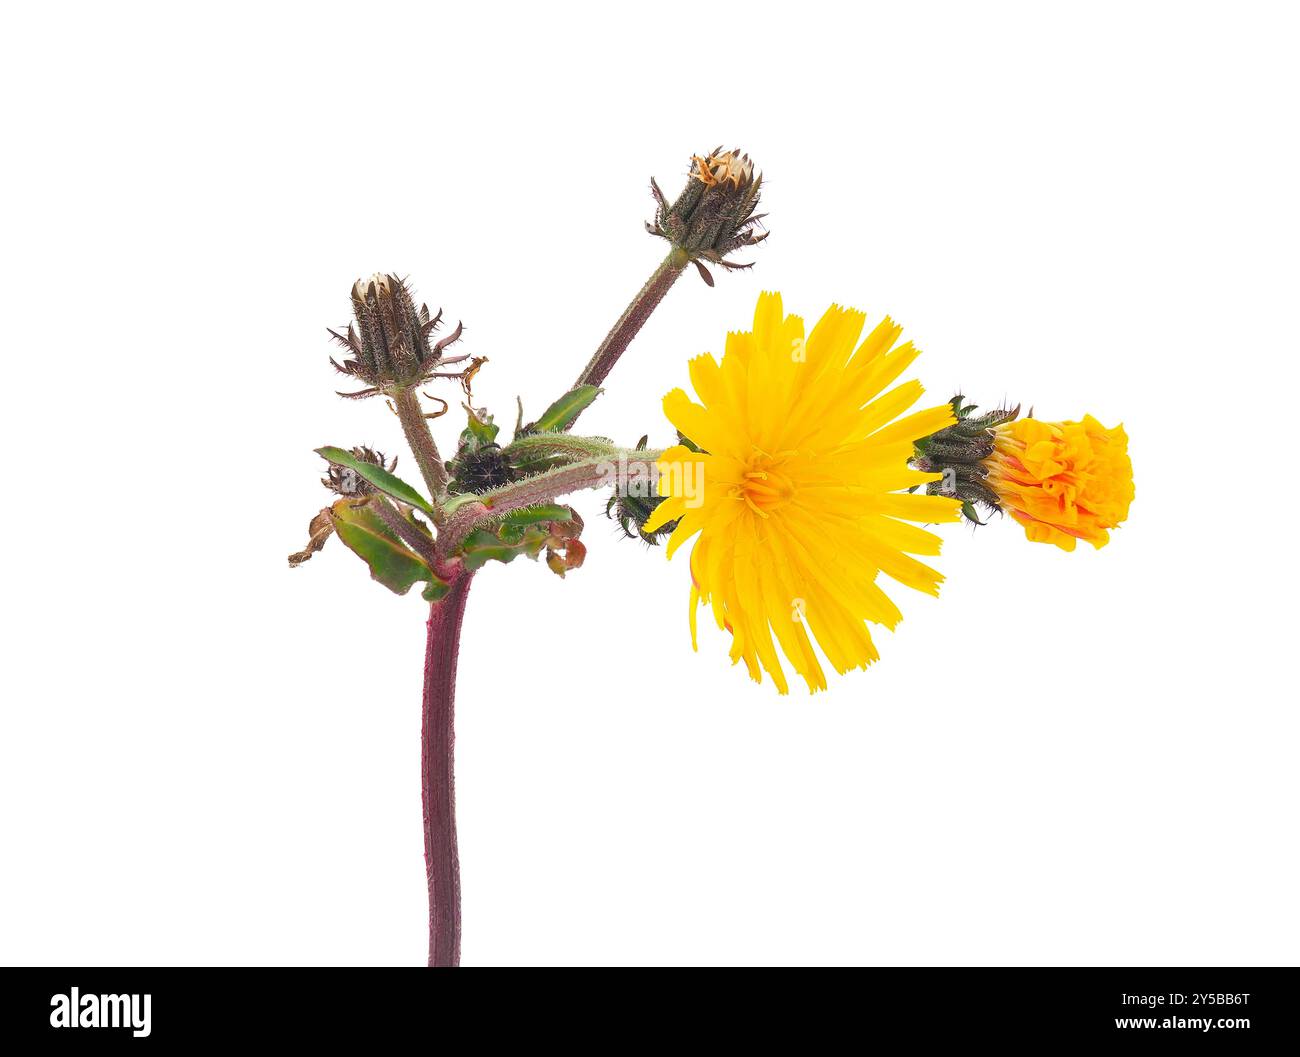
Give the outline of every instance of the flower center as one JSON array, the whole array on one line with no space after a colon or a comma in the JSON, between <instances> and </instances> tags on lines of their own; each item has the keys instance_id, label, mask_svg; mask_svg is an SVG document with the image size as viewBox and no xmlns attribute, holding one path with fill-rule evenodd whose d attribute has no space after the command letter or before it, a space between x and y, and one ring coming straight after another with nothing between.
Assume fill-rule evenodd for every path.
<instances>
[{"instance_id":1,"label":"flower center","mask_svg":"<svg viewBox=\"0 0 1300 1057\"><path fill-rule=\"evenodd\" d=\"M729 492L730 497L744 502L752 512L765 519L769 517L771 511L788 501L794 495L794 485L790 478L782 469L792 452L781 452L774 456L755 448L745 464L741 479Z\"/></svg>"}]
</instances>

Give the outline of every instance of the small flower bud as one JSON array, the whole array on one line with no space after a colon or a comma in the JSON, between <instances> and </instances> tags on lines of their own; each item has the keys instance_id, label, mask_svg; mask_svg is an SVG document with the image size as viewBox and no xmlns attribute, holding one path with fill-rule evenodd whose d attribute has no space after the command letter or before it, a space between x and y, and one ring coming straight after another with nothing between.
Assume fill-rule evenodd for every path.
<instances>
[{"instance_id":1,"label":"small flower bud","mask_svg":"<svg viewBox=\"0 0 1300 1057\"><path fill-rule=\"evenodd\" d=\"M327 476L321 479L321 483L337 494L346 498L358 498L376 493L376 489L353 469L332 464L328 467ZM395 470L397 463L396 455L387 463L383 454L364 446L358 446L351 449L351 454L360 461L381 467L391 473Z\"/></svg>"},{"instance_id":2,"label":"small flower bud","mask_svg":"<svg viewBox=\"0 0 1300 1057\"><path fill-rule=\"evenodd\" d=\"M655 181L651 180L653 193L658 207L654 223L646 226L650 232L669 241L695 263L705 281L712 285L712 277L702 262L707 261L731 270L751 267L752 263L736 264L723 259L735 250L756 245L768 236L766 232L755 234L762 216L754 213L759 201L762 177L756 173L751 159L737 150L725 151L718 148L706 157L693 156L691 173L685 188L671 206Z\"/></svg>"},{"instance_id":3,"label":"small flower bud","mask_svg":"<svg viewBox=\"0 0 1300 1057\"><path fill-rule=\"evenodd\" d=\"M617 523L628 539L639 538L649 546L657 546L660 540L669 536L676 527L679 519L672 520L650 532L645 531L644 527L656 509L664 500L659 496L635 497L615 491L606 503L606 516Z\"/></svg>"},{"instance_id":4,"label":"small flower bud","mask_svg":"<svg viewBox=\"0 0 1300 1057\"><path fill-rule=\"evenodd\" d=\"M357 281L350 292L356 322L343 334L330 330L331 337L349 353L341 365L331 357L331 362L338 371L365 383L367 388L357 392L340 394L350 398L374 396L396 388L410 388L425 382L437 367L445 348L460 338L463 328L459 322L449 335L435 343L430 340L442 318L441 310L432 318L426 305L417 308L407 283L394 275L375 274L369 281Z\"/></svg>"}]
</instances>

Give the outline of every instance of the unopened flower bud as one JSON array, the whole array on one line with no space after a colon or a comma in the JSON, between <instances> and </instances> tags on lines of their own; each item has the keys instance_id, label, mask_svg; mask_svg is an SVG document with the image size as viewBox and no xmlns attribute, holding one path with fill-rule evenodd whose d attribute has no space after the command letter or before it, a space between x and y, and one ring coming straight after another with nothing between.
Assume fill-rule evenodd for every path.
<instances>
[{"instance_id":1,"label":"unopened flower bud","mask_svg":"<svg viewBox=\"0 0 1300 1057\"><path fill-rule=\"evenodd\" d=\"M942 474L942 479L926 486L930 494L953 496L962 501L964 516L978 524L977 507L1008 514L1023 526L1029 541L1051 543L1069 552L1080 538L1099 548L1108 543L1110 531L1126 519L1134 494L1132 465L1127 452L1127 437L1122 427L1108 429L1090 415L1081 421L1045 422L1031 417L1018 420L1019 408L993 411L977 417L959 394L952 402L958 422L916 443L915 469Z\"/></svg>"},{"instance_id":2,"label":"unopened flower bud","mask_svg":"<svg viewBox=\"0 0 1300 1057\"><path fill-rule=\"evenodd\" d=\"M1121 424L1109 429L1089 414L1080 421L1047 422L1032 418L1001 424L994 429L995 452L986 462L989 484L997 493L1005 510L1023 527L1030 542L1048 543L1072 552L1080 539L1099 549L1109 542L1109 531L1126 520L1135 494L1132 463L1128 454L1128 438Z\"/></svg>"},{"instance_id":3,"label":"unopened flower bud","mask_svg":"<svg viewBox=\"0 0 1300 1057\"><path fill-rule=\"evenodd\" d=\"M366 384L367 388L357 392L340 394L352 398L373 396L399 388L410 388L425 382L436 368L446 347L460 338L463 329L459 322L449 335L436 342L430 339L441 323L442 312L431 316L426 305L417 306L406 282L394 275L377 274L367 281L358 280L352 288L351 297L355 319L344 335L330 330L331 337L349 354L341 364L331 357L331 362L338 371Z\"/></svg>"},{"instance_id":4,"label":"unopened flower bud","mask_svg":"<svg viewBox=\"0 0 1300 1057\"><path fill-rule=\"evenodd\" d=\"M644 527L656 509L664 500L658 496L636 497L615 491L609 498L606 505L606 515L618 524L625 536L630 539L639 538L650 546L658 545L660 540L669 536L678 524L678 518L670 521L650 532L646 532Z\"/></svg>"},{"instance_id":5,"label":"unopened flower bud","mask_svg":"<svg viewBox=\"0 0 1300 1057\"><path fill-rule=\"evenodd\" d=\"M327 471L327 475L321 479L321 483L337 494L346 498L359 498L375 493L376 489L352 468L331 464ZM391 473L395 470L397 463L396 455L387 463L383 454L364 446L358 446L351 449L351 454L360 461L381 467Z\"/></svg>"}]
</instances>

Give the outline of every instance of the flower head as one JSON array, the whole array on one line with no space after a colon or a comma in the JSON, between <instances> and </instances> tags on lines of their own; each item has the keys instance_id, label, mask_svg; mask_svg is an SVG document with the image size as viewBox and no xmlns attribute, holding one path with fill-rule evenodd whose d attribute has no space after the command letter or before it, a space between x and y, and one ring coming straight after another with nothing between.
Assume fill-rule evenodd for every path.
<instances>
[{"instance_id":1,"label":"flower head","mask_svg":"<svg viewBox=\"0 0 1300 1057\"><path fill-rule=\"evenodd\" d=\"M394 275L377 274L367 281L358 280L352 288L351 299L356 322L349 325L346 335L330 330L331 337L349 354L341 364L331 358L331 362L338 371L364 383L368 387L360 391L341 395L356 398L378 395L394 388L410 388L427 380L440 362L444 350L461 336L462 326L458 323L451 333L435 343L430 338L440 324L442 313L431 316L426 305L416 306L411 290L405 281Z\"/></svg>"},{"instance_id":2,"label":"flower head","mask_svg":"<svg viewBox=\"0 0 1300 1057\"><path fill-rule=\"evenodd\" d=\"M986 482L997 495L1003 508L1024 527L1028 540L1052 544L1071 552L1080 538L1100 548L1109 541L1109 530L1124 522L1135 494L1132 464L1127 451L1128 439L1122 425L1108 429L1089 414L1082 421L1046 422L1031 418L1002 423L993 429L994 451L986 461Z\"/></svg>"},{"instance_id":3,"label":"flower head","mask_svg":"<svg viewBox=\"0 0 1300 1057\"><path fill-rule=\"evenodd\" d=\"M695 640L697 606L708 603L718 626L732 632L732 663L743 660L756 682L765 669L783 694L788 687L776 644L814 692L827 686L813 639L838 673L865 666L878 658L867 623L895 627L902 615L876 581L880 572L910 587L934 595L943 577L909 555L938 555L939 537L907 522L953 521L961 505L952 498L899 492L939 477L907 466L915 441L953 422L949 404L899 417L919 399L924 389L912 380L882 393L920 353L910 342L894 348L902 329L886 318L858 344L866 317L859 311L832 306L806 338L802 318L784 315L779 293L760 296L751 332L729 334L721 363L707 353L689 362L690 376L700 404L676 388L663 399L666 416L699 451L683 444L667 450L660 459L660 493L667 496L643 527L647 532L680 518L666 546L669 557L687 540L699 534L691 552L691 631Z\"/></svg>"},{"instance_id":4,"label":"flower head","mask_svg":"<svg viewBox=\"0 0 1300 1057\"><path fill-rule=\"evenodd\" d=\"M709 262L730 270L749 268L751 264L738 264L725 259L733 251L757 245L768 236L757 228L762 215L755 215L761 192L762 176L756 172L752 159L738 150L723 151L719 146L706 157L693 156L690 176L684 189L671 205L655 181L650 181L657 206L655 221L646 227L650 232L670 242L687 259L695 264L702 278L711 286L714 280L703 262Z\"/></svg>"}]
</instances>

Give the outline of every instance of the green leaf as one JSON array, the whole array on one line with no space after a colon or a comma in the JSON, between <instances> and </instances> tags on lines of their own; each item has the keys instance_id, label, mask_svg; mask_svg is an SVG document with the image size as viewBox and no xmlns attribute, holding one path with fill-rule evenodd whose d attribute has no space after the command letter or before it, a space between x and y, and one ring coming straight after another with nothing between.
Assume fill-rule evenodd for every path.
<instances>
[{"instance_id":1,"label":"green leaf","mask_svg":"<svg viewBox=\"0 0 1300 1057\"><path fill-rule=\"evenodd\" d=\"M316 453L332 463L352 470L377 489L391 497L431 515L435 512L432 505L412 487L382 467L358 459L349 452L337 447L328 446L316 449Z\"/></svg>"},{"instance_id":2,"label":"green leaf","mask_svg":"<svg viewBox=\"0 0 1300 1057\"><path fill-rule=\"evenodd\" d=\"M467 492L450 497L444 504L443 509L445 514L449 515L463 506L473 502L482 502L482 497L479 493Z\"/></svg>"},{"instance_id":3,"label":"green leaf","mask_svg":"<svg viewBox=\"0 0 1300 1057\"><path fill-rule=\"evenodd\" d=\"M471 533L462 544L461 555L465 568L471 571L479 569L490 560L508 563L520 555L535 559L545 545L548 535L546 531L535 526L521 525L503 525L500 535L489 529L481 528Z\"/></svg>"},{"instance_id":4,"label":"green leaf","mask_svg":"<svg viewBox=\"0 0 1300 1057\"><path fill-rule=\"evenodd\" d=\"M518 509L507 514L502 520L502 524L506 526L520 526L542 522L559 521L569 521L573 515L569 506L560 504L541 504L536 506Z\"/></svg>"},{"instance_id":5,"label":"green leaf","mask_svg":"<svg viewBox=\"0 0 1300 1057\"><path fill-rule=\"evenodd\" d=\"M532 427L535 432L553 432L562 431L574 422L581 412L587 408L603 390L595 386L584 384L567 393L548 408Z\"/></svg>"},{"instance_id":6,"label":"green leaf","mask_svg":"<svg viewBox=\"0 0 1300 1057\"><path fill-rule=\"evenodd\" d=\"M534 527L526 530L521 545L522 551L531 559L536 559L547 542L548 536L546 532Z\"/></svg>"},{"instance_id":7,"label":"green leaf","mask_svg":"<svg viewBox=\"0 0 1300 1057\"><path fill-rule=\"evenodd\" d=\"M450 584L435 577L422 592L422 596L426 601L433 602L441 600L450 590Z\"/></svg>"},{"instance_id":8,"label":"green leaf","mask_svg":"<svg viewBox=\"0 0 1300 1057\"><path fill-rule=\"evenodd\" d=\"M442 597L450 586L435 574L425 561L408 549L382 518L364 502L341 500L329 510L330 520L340 540L368 564L373 578L399 595L405 595L414 583L425 580L429 583L422 595L430 602Z\"/></svg>"},{"instance_id":9,"label":"green leaf","mask_svg":"<svg viewBox=\"0 0 1300 1057\"><path fill-rule=\"evenodd\" d=\"M464 566L469 571L479 570L488 560L497 560L507 564L522 552L520 545L513 545L502 540L494 533L487 529L479 528L469 535L462 545L462 555Z\"/></svg>"},{"instance_id":10,"label":"green leaf","mask_svg":"<svg viewBox=\"0 0 1300 1057\"><path fill-rule=\"evenodd\" d=\"M366 562L374 579L398 594L405 594L416 581L433 579L433 572L425 562L392 537L389 529L376 514L363 505L354 505L343 499L332 508L331 518L340 540Z\"/></svg>"},{"instance_id":11,"label":"green leaf","mask_svg":"<svg viewBox=\"0 0 1300 1057\"><path fill-rule=\"evenodd\" d=\"M492 415L486 413L481 420L472 410L468 416L467 428L461 433L461 446L468 445L472 450L494 443L499 432L500 427L494 424Z\"/></svg>"}]
</instances>

